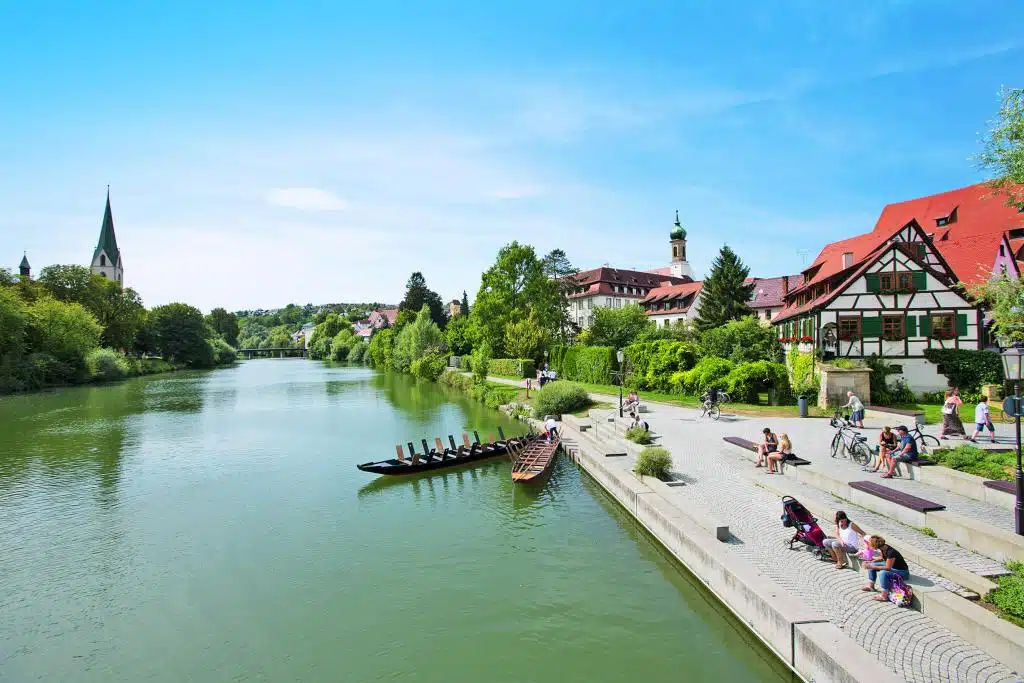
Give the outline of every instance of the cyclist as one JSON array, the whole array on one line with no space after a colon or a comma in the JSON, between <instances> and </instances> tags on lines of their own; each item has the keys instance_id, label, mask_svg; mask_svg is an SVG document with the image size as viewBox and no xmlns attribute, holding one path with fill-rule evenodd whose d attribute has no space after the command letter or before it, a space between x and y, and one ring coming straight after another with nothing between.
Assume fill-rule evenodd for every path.
<instances>
[{"instance_id":1,"label":"cyclist","mask_svg":"<svg viewBox=\"0 0 1024 683\"><path fill-rule=\"evenodd\" d=\"M708 389L707 396L707 400L711 406L717 405L718 401L718 397L719 391L717 388L713 387Z\"/></svg>"}]
</instances>

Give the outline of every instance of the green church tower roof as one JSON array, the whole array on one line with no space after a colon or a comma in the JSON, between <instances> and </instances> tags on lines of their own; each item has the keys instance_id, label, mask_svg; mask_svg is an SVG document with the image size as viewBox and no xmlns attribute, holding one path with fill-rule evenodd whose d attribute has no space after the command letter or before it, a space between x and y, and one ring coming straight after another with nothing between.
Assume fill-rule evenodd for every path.
<instances>
[{"instance_id":1,"label":"green church tower roof","mask_svg":"<svg viewBox=\"0 0 1024 683\"><path fill-rule=\"evenodd\" d=\"M111 266L116 266L120 261L120 255L116 240L110 202L109 191L109 186L107 192L106 204L101 228L101 232L97 246L94 252L93 260L95 261L101 251L105 252L109 261Z\"/></svg>"},{"instance_id":2,"label":"green church tower roof","mask_svg":"<svg viewBox=\"0 0 1024 683\"><path fill-rule=\"evenodd\" d=\"M676 214L674 226L670 234L671 240L680 240L686 238L686 231L681 225L678 213L678 210L676 210Z\"/></svg>"},{"instance_id":3,"label":"green church tower roof","mask_svg":"<svg viewBox=\"0 0 1024 683\"><path fill-rule=\"evenodd\" d=\"M19 269L30 269L30 265L27 259L27 254L25 254L19 266Z\"/></svg>"}]
</instances>

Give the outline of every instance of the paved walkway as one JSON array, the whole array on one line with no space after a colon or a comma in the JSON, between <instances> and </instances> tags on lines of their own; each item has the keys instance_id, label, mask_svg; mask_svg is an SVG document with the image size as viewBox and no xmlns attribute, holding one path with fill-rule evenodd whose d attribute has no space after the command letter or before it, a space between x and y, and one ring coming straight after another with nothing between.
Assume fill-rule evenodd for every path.
<instances>
[{"instance_id":1,"label":"paved walkway","mask_svg":"<svg viewBox=\"0 0 1024 683\"><path fill-rule=\"evenodd\" d=\"M674 468L688 484L670 489L669 495L695 501L728 524L734 537L729 546L739 556L800 600L822 613L870 653L907 680L922 683L937 681L1024 681L998 661L922 613L872 601L871 595L860 591L864 577L851 570L840 571L803 550L788 550L791 532L780 524L781 506L777 495L757 485L763 470L754 468L737 447L722 442L722 436L733 435L756 440L764 419L726 415L718 422L700 418L698 411L660 404L650 404L647 420L673 455ZM805 486L807 498L818 497L883 531L890 529L891 533L964 568L983 574L1001 571L998 563ZM789 433L799 453L808 451L799 444L821 443L814 451L816 463L826 456L832 433L827 421L792 418L771 418L770 425L775 431ZM932 579L952 590L960 588L911 563L911 575ZM844 477L851 466L859 478L865 478L859 467L844 462L824 464ZM632 469L633 457L608 459L606 466ZM967 504L957 501L957 506L967 510ZM597 400L608 400L612 397L594 396ZM1000 507L999 515L1010 514Z\"/></svg>"}]
</instances>

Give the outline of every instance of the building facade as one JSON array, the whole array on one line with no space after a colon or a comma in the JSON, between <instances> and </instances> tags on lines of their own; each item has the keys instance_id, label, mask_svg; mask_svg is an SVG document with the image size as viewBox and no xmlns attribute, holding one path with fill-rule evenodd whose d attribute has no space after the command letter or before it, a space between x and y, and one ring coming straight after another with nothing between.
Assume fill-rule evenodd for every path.
<instances>
[{"instance_id":1,"label":"building facade","mask_svg":"<svg viewBox=\"0 0 1024 683\"><path fill-rule=\"evenodd\" d=\"M393 326L396 321L398 313L398 307L392 308L383 308L371 312L368 318L369 325L374 329L380 329Z\"/></svg>"},{"instance_id":2,"label":"building facade","mask_svg":"<svg viewBox=\"0 0 1024 683\"><path fill-rule=\"evenodd\" d=\"M454 299L448 303L448 312L449 318L453 318L461 314L461 303L458 299Z\"/></svg>"},{"instance_id":3,"label":"building facade","mask_svg":"<svg viewBox=\"0 0 1024 683\"><path fill-rule=\"evenodd\" d=\"M654 323L656 327L667 327L682 321L693 320L699 311L702 282L690 282L682 284L664 286L651 290L641 303L645 310L647 315Z\"/></svg>"},{"instance_id":4,"label":"building facade","mask_svg":"<svg viewBox=\"0 0 1024 683\"><path fill-rule=\"evenodd\" d=\"M122 256L117 244L112 214L108 187L105 209L99 239L91 261L91 271L123 286L124 278Z\"/></svg>"}]
</instances>

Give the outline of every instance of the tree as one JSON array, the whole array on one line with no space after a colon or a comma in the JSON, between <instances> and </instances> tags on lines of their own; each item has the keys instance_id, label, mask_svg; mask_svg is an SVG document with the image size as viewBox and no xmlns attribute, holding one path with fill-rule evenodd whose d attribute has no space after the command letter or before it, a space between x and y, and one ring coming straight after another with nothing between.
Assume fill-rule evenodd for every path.
<instances>
[{"instance_id":1,"label":"tree","mask_svg":"<svg viewBox=\"0 0 1024 683\"><path fill-rule=\"evenodd\" d=\"M386 328L375 332L371 339L369 346L366 352L366 358L369 365L378 369L387 371L392 369L392 359L394 343L394 330Z\"/></svg>"},{"instance_id":2,"label":"tree","mask_svg":"<svg viewBox=\"0 0 1024 683\"><path fill-rule=\"evenodd\" d=\"M754 287L754 283L744 284L750 270L728 246L723 246L712 265L710 273L704 281L700 296L700 305L696 324L699 330L704 331L750 315L748 306Z\"/></svg>"},{"instance_id":3,"label":"tree","mask_svg":"<svg viewBox=\"0 0 1024 683\"><path fill-rule=\"evenodd\" d=\"M425 303L417 316L415 321L404 328L399 333L395 343L393 354L393 363L394 369L404 372L408 372L413 361L420 359L429 353L438 351L442 346L444 338L441 330L432 319L430 307Z\"/></svg>"},{"instance_id":4,"label":"tree","mask_svg":"<svg viewBox=\"0 0 1024 683\"><path fill-rule=\"evenodd\" d=\"M474 336L487 342L494 353L501 358L505 343L505 330L510 323L524 319L533 313L539 325L551 336L561 331L561 322L565 314L559 290L560 284L549 277L542 260L537 257L533 247L513 242L500 249L495 264L482 274L480 288L475 300L471 317Z\"/></svg>"},{"instance_id":5,"label":"tree","mask_svg":"<svg viewBox=\"0 0 1024 683\"><path fill-rule=\"evenodd\" d=\"M26 336L31 320L27 307L13 287L0 287L0 362L9 354L20 355L26 351Z\"/></svg>"},{"instance_id":6,"label":"tree","mask_svg":"<svg viewBox=\"0 0 1024 683\"><path fill-rule=\"evenodd\" d=\"M238 345L239 328L237 316L233 313L229 313L223 308L214 308L207 317L207 322L230 346L237 347Z\"/></svg>"},{"instance_id":7,"label":"tree","mask_svg":"<svg viewBox=\"0 0 1024 683\"><path fill-rule=\"evenodd\" d=\"M18 281L18 277L14 275L10 269L6 268L0 268L0 287L7 287L15 285Z\"/></svg>"},{"instance_id":8,"label":"tree","mask_svg":"<svg viewBox=\"0 0 1024 683\"><path fill-rule=\"evenodd\" d=\"M590 328L591 336L591 343L598 346L610 346L616 348L623 348L637 341L646 330L654 327L641 306L634 304L630 304L618 309L604 307L595 309L593 322Z\"/></svg>"},{"instance_id":9,"label":"tree","mask_svg":"<svg viewBox=\"0 0 1024 683\"><path fill-rule=\"evenodd\" d=\"M91 350L98 347L103 329L93 315L80 304L61 301L51 298L40 298L29 307L30 322L29 333L31 351L49 354L58 360L76 366L84 365L85 355Z\"/></svg>"},{"instance_id":10,"label":"tree","mask_svg":"<svg viewBox=\"0 0 1024 683\"><path fill-rule=\"evenodd\" d=\"M100 276L94 275L88 267L77 265L51 265L43 268L36 280L56 299L61 301L78 303L91 310L97 308L98 289L94 277L100 280L105 279Z\"/></svg>"},{"instance_id":11,"label":"tree","mask_svg":"<svg viewBox=\"0 0 1024 683\"><path fill-rule=\"evenodd\" d=\"M52 265L42 269L37 282L59 301L78 303L92 313L104 330L101 342L104 346L119 349L126 349L131 346L144 316L143 302L137 292L92 272L87 267L76 265Z\"/></svg>"},{"instance_id":12,"label":"tree","mask_svg":"<svg viewBox=\"0 0 1024 683\"><path fill-rule=\"evenodd\" d=\"M310 337L309 344L309 353L311 358L318 359L324 359L332 356L334 339L341 331L346 330L352 332L352 325L337 313L329 312L316 327Z\"/></svg>"},{"instance_id":13,"label":"tree","mask_svg":"<svg viewBox=\"0 0 1024 683\"><path fill-rule=\"evenodd\" d=\"M261 348L264 341L268 338L270 333L269 329L259 322L250 322L244 324L239 334L239 344L238 348L247 349L252 349Z\"/></svg>"},{"instance_id":14,"label":"tree","mask_svg":"<svg viewBox=\"0 0 1024 683\"><path fill-rule=\"evenodd\" d=\"M1011 89L1006 87L1000 92L1001 102L998 118L993 122L990 130L983 140L983 151L978 155L977 160L982 168L994 175L989 185L998 192L1006 196L1006 204L1024 211L1024 88Z\"/></svg>"},{"instance_id":15,"label":"tree","mask_svg":"<svg viewBox=\"0 0 1024 683\"><path fill-rule=\"evenodd\" d=\"M428 305L431 318L438 327L443 327L447 321L443 303L439 295L427 287L425 279L421 272L413 272L407 283L405 296L399 306L399 311L410 311L417 314L424 305Z\"/></svg>"},{"instance_id":16,"label":"tree","mask_svg":"<svg viewBox=\"0 0 1024 683\"><path fill-rule=\"evenodd\" d=\"M1008 277L1004 275L968 288L968 294L984 303L993 320L993 331L997 337L1008 342L1024 342L1024 279Z\"/></svg>"},{"instance_id":17,"label":"tree","mask_svg":"<svg viewBox=\"0 0 1024 683\"><path fill-rule=\"evenodd\" d=\"M717 357L727 359L737 364L760 361L776 363L783 360L782 348L779 343L777 330L761 323L755 316L750 315L739 320L729 322L722 326L705 331L699 338L698 343L701 357Z\"/></svg>"},{"instance_id":18,"label":"tree","mask_svg":"<svg viewBox=\"0 0 1024 683\"><path fill-rule=\"evenodd\" d=\"M261 348L292 348L295 344L292 337L292 333L289 326L283 324L275 327L270 330L267 338L261 344Z\"/></svg>"},{"instance_id":19,"label":"tree","mask_svg":"<svg viewBox=\"0 0 1024 683\"><path fill-rule=\"evenodd\" d=\"M569 317L569 296L576 287L575 278L569 277L578 274L579 270L571 263L563 250L559 249L554 249L543 258L543 264L546 275L556 283L560 305L558 323L558 329L563 339L578 331L578 327Z\"/></svg>"},{"instance_id":20,"label":"tree","mask_svg":"<svg viewBox=\"0 0 1024 683\"><path fill-rule=\"evenodd\" d=\"M510 323L505 329L505 345L506 353L512 358L537 360L547 343L547 334L537 320L536 316L531 313L528 317Z\"/></svg>"},{"instance_id":21,"label":"tree","mask_svg":"<svg viewBox=\"0 0 1024 683\"><path fill-rule=\"evenodd\" d=\"M215 361L213 348L208 339L209 329L201 312L194 307L183 303L173 303L151 309L149 322L158 352L168 361L185 364L192 367L212 367Z\"/></svg>"},{"instance_id":22,"label":"tree","mask_svg":"<svg viewBox=\"0 0 1024 683\"><path fill-rule=\"evenodd\" d=\"M471 344L469 336L469 332L470 324L467 315L460 315L450 319L444 331L447 345L450 352L455 355L467 355L471 350Z\"/></svg>"},{"instance_id":23,"label":"tree","mask_svg":"<svg viewBox=\"0 0 1024 683\"><path fill-rule=\"evenodd\" d=\"M468 297L465 289L462 294L461 304L460 309L460 316L468 317L470 313L470 306L468 301Z\"/></svg>"}]
</instances>

